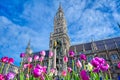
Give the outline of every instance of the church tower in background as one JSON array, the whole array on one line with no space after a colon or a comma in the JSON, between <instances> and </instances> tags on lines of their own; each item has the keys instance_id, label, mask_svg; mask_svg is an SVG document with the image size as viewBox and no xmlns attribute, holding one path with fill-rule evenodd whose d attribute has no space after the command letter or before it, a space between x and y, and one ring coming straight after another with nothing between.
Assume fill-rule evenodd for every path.
<instances>
[{"instance_id":1,"label":"church tower in background","mask_svg":"<svg viewBox=\"0 0 120 80\"><path fill-rule=\"evenodd\" d=\"M59 7L57 12L54 18L54 32L50 34L50 44L49 42L50 51L53 51L54 53L54 57L51 59L49 59L49 65L52 69L52 67L55 68L56 68L57 74L57 75L61 75L60 74L62 70L67 70L67 63L64 63L63 58L64 56L68 56L69 46L70 48L70 42L69 37L67 33L67 26L66 21L63 10L61 4L59 4ZM55 49L55 46L54 46L56 42L57 45Z\"/></svg>"}]
</instances>

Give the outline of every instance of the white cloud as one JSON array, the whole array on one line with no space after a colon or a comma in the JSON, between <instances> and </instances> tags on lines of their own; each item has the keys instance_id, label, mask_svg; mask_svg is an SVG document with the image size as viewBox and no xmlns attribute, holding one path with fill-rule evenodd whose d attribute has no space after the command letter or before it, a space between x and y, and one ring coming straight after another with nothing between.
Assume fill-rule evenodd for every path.
<instances>
[{"instance_id":1,"label":"white cloud","mask_svg":"<svg viewBox=\"0 0 120 80\"><path fill-rule=\"evenodd\" d=\"M2 16L0 16L0 22L1 20L0 25L0 41L1 39L0 43L1 49L0 47L0 52L2 56L6 56L13 57L16 59L14 60L19 62L18 59L20 59L19 56L20 53L25 51L25 49L27 45L29 39L31 39L31 45L34 52L45 49L48 49L49 47L45 45L48 45L49 39L48 37L45 37L43 33L41 33L37 32L32 29L25 26L20 26L13 23L8 19L6 17Z\"/></svg>"}]
</instances>

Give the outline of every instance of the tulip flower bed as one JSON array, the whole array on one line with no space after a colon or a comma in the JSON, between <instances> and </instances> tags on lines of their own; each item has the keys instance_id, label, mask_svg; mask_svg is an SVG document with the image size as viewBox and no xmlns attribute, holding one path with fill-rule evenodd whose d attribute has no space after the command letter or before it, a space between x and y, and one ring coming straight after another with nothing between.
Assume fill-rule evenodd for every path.
<instances>
[{"instance_id":1,"label":"tulip flower bed","mask_svg":"<svg viewBox=\"0 0 120 80\"><path fill-rule=\"evenodd\" d=\"M3 67L1 67L0 68L0 80L112 80L111 77L109 70L109 65L105 60L105 59L98 57L94 57L91 61L86 63L86 61L87 59L85 54L80 54L80 58L76 60L75 57L75 53L72 51L69 52L69 55L72 60L72 67L68 66L66 70L61 71L61 76L58 77L60 78L55 77L55 72L56 72L55 70L57 69L51 68L49 73L48 71L47 73L47 66L43 66L42 63L43 59L44 61L45 51L41 51L43 52L40 52L41 57L40 57L36 55L34 57L35 64L34 66L30 63L32 63L32 58L30 57L28 58L28 62L27 64L23 64L21 63L19 75L20 76L16 78L16 74L15 74L11 72L7 72L7 74L2 74L2 71ZM4 65L4 63L12 64L15 61L12 58L4 57L2 58L1 59L2 64L3 62L2 66ZM64 63L68 63L68 58L69 57L65 56L63 58ZM49 57L51 58L53 57L53 53L51 52L49 52ZM21 53L20 57L23 58L25 57L25 54L23 53ZM36 60L37 61L39 60L40 63L38 64L36 64ZM118 63L118 68L120 68L120 63ZM75 65L77 69L76 71L75 69ZM27 72L23 71L26 70L27 70Z\"/></svg>"}]
</instances>

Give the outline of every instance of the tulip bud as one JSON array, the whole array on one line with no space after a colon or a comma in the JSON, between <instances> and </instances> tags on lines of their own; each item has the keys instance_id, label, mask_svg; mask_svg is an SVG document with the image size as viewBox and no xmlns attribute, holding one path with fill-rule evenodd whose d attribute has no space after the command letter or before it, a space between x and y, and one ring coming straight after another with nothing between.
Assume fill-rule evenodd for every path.
<instances>
[{"instance_id":1,"label":"tulip bud","mask_svg":"<svg viewBox=\"0 0 120 80\"><path fill-rule=\"evenodd\" d=\"M36 62L39 58L39 56L37 55L36 56L35 54L34 59Z\"/></svg>"},{"instance_id":2,"label":"tulip bud","mask_svg":"<svg viewBox=\"0 0 120 80\"><path fill-rule=\"evenodd\" d=\"M30 56L28 59L29 64L31 61L32 63L32 58Z\"/></svg>"},{"instance_id":3,"label":"tulip bud","mask_svg":"<svg viewBox=\"0 0 120 80\"><path fill-rule=\"evenodd\" d=\"M65 76L67 75L67 72L66 71L62 71L62 76L66 77Z\"/></svg>"},{"instance_id":4,"label":"tulip bud","mask_svg":"<svg viewBox=\"0 0 120 80\"><path fill-rule=\"evenodd\" d=\"M52 58L53 56L53 52L51 50L49 53L49 57Z\"/></svg>"},{"instance_id":5,"label":"tulip bud","mask_svg":"<svg viewBox=\"0 0 120 80\"><path fill-rule=\"evenodd\" d=\"M45 51L41 51L40 54L41 56L45 56L46 55Z\"/></svg>"},{"instance_id":6,"label":"tulip bud","mask_svg":"<svg viewBox=\"0 0 120 80\"><path fill-rule=\"evenodd\" d=\"M78 60L77 59L76 66L79 68L83 67L82 66L81 62Z\"/></svg>"},{"instance_id":7,"label":"tulip bud","mask_svg":"<svg viewBox=\"0 0 120 80\"><path fill-rule=\"evenodd\" d=\"M68 61L68 57L66 56L65 55L63 59L64 63L67 63Z\"/></svg>"}]
</instances>

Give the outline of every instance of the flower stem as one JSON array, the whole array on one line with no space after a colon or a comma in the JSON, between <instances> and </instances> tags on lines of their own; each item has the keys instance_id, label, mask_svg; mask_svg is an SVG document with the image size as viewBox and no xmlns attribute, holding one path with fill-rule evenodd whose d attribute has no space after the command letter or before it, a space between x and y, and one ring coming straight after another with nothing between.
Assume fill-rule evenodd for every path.
<instances>
[{"instance_id":1,"label":"flower stem","mask_svg":"<svg viewBox=\"0 0 120 80\"><path fill-rule=\"evenodd\" d=\"M6 73L7 73L10 65L9 63L6 69Z\"/></svg>"},{"instance_id":2,"label":"flower stem","mask_svg":"<svg viewBox=\"0 0 120 80\"><path fill-rule=\"evenodd\" d=\"M74 72L74 60L72 58L72 66Z\"/></svg>"},{"instance_id":3,"label":"flower stem","mask_svg":"<svg viewBox=\"0 0 120 80\"><path fill-rule=\"evenodd\" d=\"M85 61L83 59L83 69L86 70Z\"/></svg>"},{"instance_id":4,"label":"flower stem","mask_svg":"<svg viewBox=\"0 0 120 80\"><path fill-rule=\"evenodd\" d=\"M2 63L2 67L0 68L0 72L1 74L3 69L4 63Z\"/></svg>"},{"instance_id":5,"label":"flower stem","mask_svg":"<svg viewBox=\"0 0 120 80\"><path fill-rule=\"evenodd\" d=\"M110 80L112 80L111 73L109 69L108 68L109 77L110 75Z\"/></svg>"}]
</instances>

